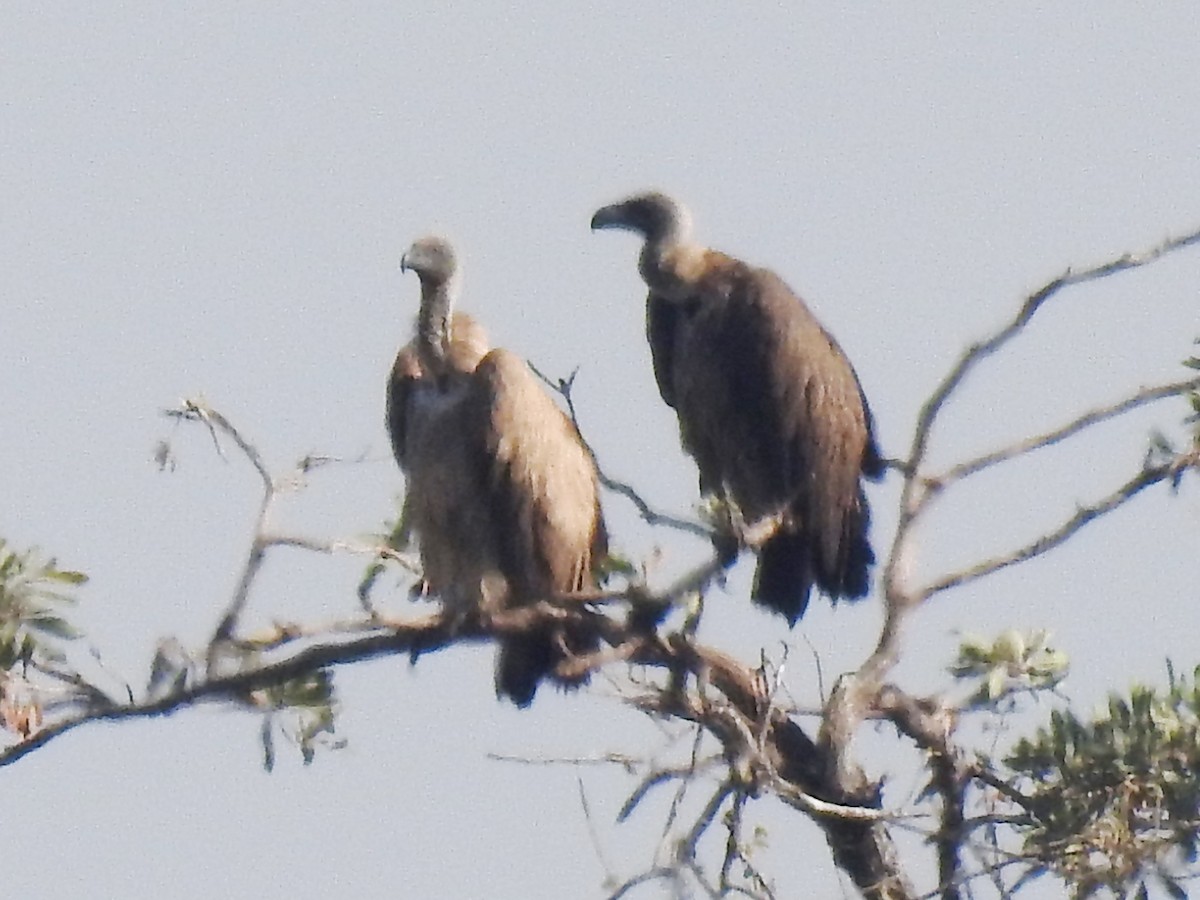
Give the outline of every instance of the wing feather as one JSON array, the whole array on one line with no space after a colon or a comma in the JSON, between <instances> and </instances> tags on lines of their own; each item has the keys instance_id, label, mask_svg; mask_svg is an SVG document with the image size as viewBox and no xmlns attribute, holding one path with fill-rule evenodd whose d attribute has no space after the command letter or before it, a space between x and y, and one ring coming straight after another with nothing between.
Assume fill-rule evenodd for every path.
<instances>
[{"instance_id":1,"label":"wing feather","mask_svg":"<svg viewBox=\"0 0 1200 900\"><path fill-rule=\"evenodd\" d=\"M486 461L486 502L492 513L500 567L509 585L508 603L525 603L594 585L593 566L606 551L607 539L599 504L598 481L593 461L574 427L541 386L523 360L504 350L494 350L478 365L472 385L474 406L487 423L481 457ZM573 656L593 652L596 638L591 628L565 626L545 627L501 642L496 671L497 691L523 707L531 702L541 679L550 675L566 654ZM559 680L566 686L576 686L579 680Z\"/></svg>"},{"instance_id":2,"label":"wing feather","mask_svg":"<svg viewBox=\"0 0 1200 900\"><path fill-rule=\"evenodd\" d=\"M654 375L661 396L665 403L672 408L676 407L674 380L674 359L676 342L685 312L681 305L670 302L652 292L647 296L646 317L646 335L650 348Z\"/></svg>"},{"instance_id":3,"label":"wing feather","mask_svg":"<svg viewBox=\"0 0 1200 900\"><path fill-rule=\"evenodd\" d=\"M506 350L494 350L481 362L473 380L479 404L486 407L489 421L487 454L490 458L489 492L495 508L502 511L504 521L498 524L508 547L507 573L516 581L517 593L527 597L578 590L589 582L593 557L603 526L599 511L598 484L594 463L571 422L542 388L523 360Z\"/></svg>"},{"instance_id":4,"label":"wing feather","mask_svg":"<svg viewBox=\"0 0 1200 900\"><path fill-rule=\"evenodd\" d=\"M696 313L687 322L685 335L675 344L675 382L681 426L700 467L702 482L724 486L748 521L781 514L791 538L764 559L780 562L803 550L811 559L793 560L786 569L793 573L811 572L818 584L834 596L858 596L866 592L866 570L872 560L866 540L867 509L859 478L879 467L868 411L857 376L841 348L791 289L774 274L709 250L705 274L696 286ZM798 582L806 597L811 578L783 575ZM789 600L789 619L797 603Z\"/></svg>"}]
</instances>

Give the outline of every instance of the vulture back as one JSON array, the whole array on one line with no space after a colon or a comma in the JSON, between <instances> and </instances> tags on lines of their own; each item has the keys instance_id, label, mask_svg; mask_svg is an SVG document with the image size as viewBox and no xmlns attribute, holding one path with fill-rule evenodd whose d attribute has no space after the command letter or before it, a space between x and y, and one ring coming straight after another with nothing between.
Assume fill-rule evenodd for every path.
<instances>
[{"instance_id":1,"label":"vulture back","mask_svg":"<svg viewBox=\"0 0 1200 900\"><path fill-rule=\"evenodd\" d=\"M598 499L598 481L593 461L575 429L520 358L503 349L491 350L471 367L462 363L438 380L425 376L405 347L393 370L389 402L392 442L409 484L405 504L418 539L426 583L452 613L466 615L476 610L499 611L595 585L592 567L606 553L607 539ZM496 670L496 691L523 707L530 703L542 678L550 677L562 659L595 650L594 629L554 624L501 638ZM476 345L466 340L460 358L469 362ZM565 686L577 686L584 678L557 678Z\"/></svg>"},{"instance_id":2,"label":"vulture back","mask_svg":"<svg viewBox=\"0 0 1200 900\"><path fill-rule=\"evenodd\" d=\"M859 598L867 593L869 568L875 559L866 538L870 514L860 477L881 472L870 416L856 375L845 353L804 304L777 275L709 250L703 276L689 300L668 300L650 293L646 324L662 398L677 410L683 446L697 461L702 491L727 495L749 525L770 517L779 520L779 531L762 546L754 598L795 621L802 615L814 583L834 598Z\"/></svg>"}]
</instances>

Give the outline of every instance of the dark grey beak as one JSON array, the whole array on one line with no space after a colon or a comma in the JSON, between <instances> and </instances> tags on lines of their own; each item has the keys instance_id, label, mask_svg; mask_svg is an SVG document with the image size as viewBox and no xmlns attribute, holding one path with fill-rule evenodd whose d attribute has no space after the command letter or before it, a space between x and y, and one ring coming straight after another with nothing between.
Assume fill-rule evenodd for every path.
<instances>
[{"instance_id":1,"label":"dark grey beak","mask_svg":"<svg viewBox=\"0 0 1200 900\"><path fill-rule=\"evenodd\" d=\"M624 204L614 204L603 207L596 211L591 219L590 227L593 231L607 228L629 228L625 215Z\"/></svg>"}]
</instances>

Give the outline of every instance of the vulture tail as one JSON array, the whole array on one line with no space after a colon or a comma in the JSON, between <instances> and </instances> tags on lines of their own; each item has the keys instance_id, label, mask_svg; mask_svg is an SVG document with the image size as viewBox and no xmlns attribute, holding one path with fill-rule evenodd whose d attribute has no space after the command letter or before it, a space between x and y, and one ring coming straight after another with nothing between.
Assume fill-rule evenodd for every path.
<instances>
[{"instance_id":1,"label":"vulture tail","mask_svg":"<svg viewBox=\"0 0 1200 900\"><path fill-rule=\"evenodd\" d=\"M522 709L531 705L541 680L549 678L562 689L575 689L587 683L590 674L585 672L577 677L564 677L553 674L558 664L568 658L563 651L564 644L572 656L586 655L598 649L598 642L594 630L585 622L567 628L565 633L559 630L539 629L526 634L505 636L501 642L496 665L495 683L497 695L502 698L506 697Z\"/></svg>"},{"instance_id":2,"label":"vulture tail","mask_svg":"<svg viewBox=\"0 0 1200 900\"><path fill-rule=\"evenodd\" d=\"M761 547L752 593L752 600L786 617L792 626L804 615L814 581L811 549L806 536L792 531L780 530Z\"/></svg>"},{"instance_id":3,"label":"vulture tail","mask_svg":"<svg viewBox=\"0 0 1200 900\"><path fill-rule=\"evenodd\" d=\"M868 541L868 533L870 517L866 497L860 485L857 504L848 511L843 521L842 536L838 549L837 562L831 571L818 570L817 582L825 592L835 599L856 600L867 596L870 586L870 570L876 559Z\"/></svg>"},{"instance_id":4,"label":"vulture tail","mask_svg":"<svg viewBox=\"0 0 1200 900\"><path fill-rule=\"evenodd\" d=\"M552 671L556 662L550 634L544 631L534 633L508 636L501 641L496 664L495 684L498 697L506 697L519 707L528 707L534 698L540 681Z\"/></svg>"},{"instance_id":5,"label":"vulture tail","mask_svg":"<svg viewBox=\"0 0 1200 900\"><path fill-rule=\"evenodd\" d=\"M814 585L833 600L856 600L867 596L870 586L870 571L875 559L868 540L869 512L865 497L860 487L858 502L846 515L842 522L842 534L832 561L823 559L820 546L813 537L801 531L781 530L761 547L752 596L755 601L783 615L794 625L804 614Z\"/></svg>"}]
</instances>

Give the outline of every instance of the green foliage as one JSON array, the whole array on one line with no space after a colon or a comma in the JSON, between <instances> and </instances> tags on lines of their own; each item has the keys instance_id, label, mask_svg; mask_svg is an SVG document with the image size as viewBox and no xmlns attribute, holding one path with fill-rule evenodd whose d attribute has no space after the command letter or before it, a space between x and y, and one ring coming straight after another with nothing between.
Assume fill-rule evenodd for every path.
<instances>
[{"instance_id":1,"label":"green foliage","mask_svg":"<svg viewBox=\"0 0 1200 900\"><path fill-rule=\"evenodd\" d=\"M1200 448L1200 391L1190 391L1185 396L1193 413L1185 419L1185 424L1192 429L1192 442L1194 448ZM1200 371L1200 356L1193 355L1183 362L1186 367L1195 371ZM1196 339L1195 344L1200 345L1200 339Z\"/></svg>"},{"instance_id":2,"label":"green foliage","mask_svg":"<svg viewBox=\"0 0 1200 900\"><path fill-rule=\"evenodd\" d=\"M596 561L593 567L593 574L601 584L605 583L614 576L629 579L635 579L639 573L636 564L630 558L611 552Z\"/></svg>"},{"instance_id":3,"label":"green foliage","mask_svg":"<svg viewBox=\"0 0 1200 900\"><path fill-rule=\"evenodd\" d=\"M383 546L398 552L408 549L411 544L411 523L409 519L407 504L403 504L395 521L387 520L384 525L387 533L375 536ZM366 567L357 587L357 595L362 606L368 611L372 611L371 595L379 578L384 572L387 566L387 555L378 552Z\"/></svg>"},{"instance_id":4,"label":"green foliage","mask_svg":"<svg viewBox=\"0 0 1200 900\"><path fill-rule=\"evenodd\" d=\"M977 636L969 635L962 638L957 659L949 668L950 673L960 680L978 680L979 684L966 704L973 708L992 707L1020 692L1054 689L1068 673L1069 663L1066 654L1049 646L1050 632L1040 630L1025 634L1014 629L1001 634L991 643Z\"/></svg>"},{"instance_id":5,"label":"green foliage","mask_svg":"<svg viewBox=\"0 0 1200 900\"><path fill-rule=\"evenodd\" d=\"M263 751L264 769L272 771L276 760L275 739L276 732L299 748L305 765L312 763L317 749L340 749L346 742L334 738L336 705L332 670L320 669L274 686L254 691L249 700L254 707L265 711L260 732Z\"/></svg>"},{"instance_id":6,"label":"green foliage","mask_svg":"<svg viewBox=\"0 0 1200 900\"><path fill-rule=\"evenodd\" d=\"M19 552L13 550L0 538L0 670L8 671L19 662L28 662L35 659L60 661L62 654L59 644L80 637L80 631L68 621L67 613L77 601L70 590L88 581L86 576L79 572L59 568L54 558L45 559L35 550Z\"/></svg>"},{"instance_id":7,"label":"green foliage","mask_svg":"<svg viewBox=\"0 0 1200 900\"><path fill-rule=\"evenodd\" d=\"M1024 805L1036 824L1024 835L1026 852L1071 885L1074 897L1086 898L1106 889L1115 896L1135 896L1146 893L1151 882L1171 896L1188 896L1181 884L1183 861L1195 862L1200 840L1200 666L1190 681L1171 675L1167 692L1135 686L1127 698L1111 694L1107 709L1087 722L1068 712L1053 712L1049 724L1030 739L1020 741L1006 760L1028 798Z\"/></svg>"},{"instance_id":8,"label":"green foliage","mask_svg":"<svg viewBox=\"0 0 1200 900\"><path fill-rule=\"evenodd\" d=\"M1190 447L1181 450L1162 432L1156 431L1151 433L1149 446L1146 456L1146 466L1174 466L1170 476L1170 483L1173 490L1178 490L1184 473L1198 468L1195 463L1179 465L1179 458L1190 452L1200 452L1200 391L1192 390L1183 395L1191 410L1190 414L1184 418L1183 423L1188 432ZM1194 371L1200 371L1200 356L1194 355L1183 361L1184 366ZM1200 346L1200 338L1194 342Z\"/></svg>"},{"instance_id":9,"label":"green foliage","mask_svg":"<svg viewBox=\"0 0 1200 900\"><path fill-rule=\"evenodd\" d=\"M1200 371L1200 356L1194 355L1184 361L1183 365L1188 368L1195 370ZM1196 338L1193 343L1198 346L1200 346L1200 338Z\"/></svg>"}]
</instances>

